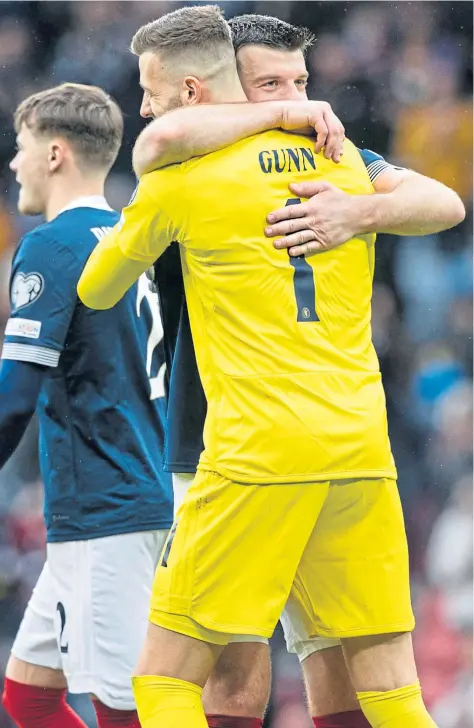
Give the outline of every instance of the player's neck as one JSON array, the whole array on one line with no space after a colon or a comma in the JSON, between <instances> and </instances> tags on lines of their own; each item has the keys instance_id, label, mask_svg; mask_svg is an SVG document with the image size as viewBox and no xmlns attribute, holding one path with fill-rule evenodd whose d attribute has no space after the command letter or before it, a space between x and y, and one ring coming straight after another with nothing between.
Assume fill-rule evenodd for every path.
<instances>
[{"instance_id":1,"label":"player's neck","mask_svg":"<svg viewBox=\"0 0 474 728\"><path fill-rule=\"evenodd\" d=\"M247 102L248 100L244 92L239 78L237 73L231 73L227 78L220 81L220 83L215 85L212 91L212 98L211 103L215 104Z\"/></svg>"},{"instance_id":2,"label":"player's neck","mask_svg":"<svg viewBox=\"0 0 474 728\"><path fill-rule=\"evenodd\" d=\"M104 178L95 178L69 180L62 180L58 178L50 195L46 206L45 217L47 221L51 221L66 207L77 198L93 196L104 196Z\"/></svg>"}]
</instances>

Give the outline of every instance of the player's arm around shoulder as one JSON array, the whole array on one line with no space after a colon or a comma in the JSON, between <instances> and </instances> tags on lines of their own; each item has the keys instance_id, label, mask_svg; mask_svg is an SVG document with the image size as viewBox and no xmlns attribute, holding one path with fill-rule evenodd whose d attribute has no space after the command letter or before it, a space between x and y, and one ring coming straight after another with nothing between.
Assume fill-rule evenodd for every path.
<instances>
[{"instance_id":1,"label":"player's arm around shoulder","mask_svg":"<svg viewBox=\"0 0 474 728\"><path fill-rule=\"evenodd\" d=\"M133 166L138 178L155 169L178 163L219 150L243 139L268 130L279 128L289 131L301 129L310 130L316 137L315 149L317 153L324 147L325 156L339 162L344 138L344 127L326 101L272 101L193 106L174 110L148 124L138 138L133 151Z\"/></svg>"},{"instance_id":2,"label":"player's arm around shoulder","mask_svg":"<svg viewBox=\"0 0 474 728\"><path fill-rule=\"evenodd\" d=\"M288 248L290 255L312 255L336 247L357 235L378 232L399 235L424 235L436 233L459 224L465 217L464 205L456 193L441 183L410 170L396 167L387 162L383 157L368 150L359 150L374 188L375 195L348 195L327 182L309 182L299 185L290 185L291 191L299 197L308 198L302 205L285 208L271 212L267 218L269 224L265 231L266 236L275 238L274 245L278 248Z\"/></svg>"},{"instance_id":3,"label":"player's arm around shoulder","mask_svg":"<svg viewBox=\"0 0 474 728\"><path fill-rule=\"evenodd\" d=\"M374 211L371 217L369 212L365 224L368 232L374 231L392 233L398 235L422 235L433 234L454 227L464 220L466 212L462 201L455 191L438 181L411 170L389 166L373 183L376 194L372 202Z\"/></svg>"},{"instance_id":4,"label":"player's arm around shoulder","mask_svg":"<svg viewBox=\"0 0 474 728\"><path fill-rule=\"evenodd\" d=\"M142 274L153 264L176 237L176 229L167 213L172 214L174 202L172 197L173 189L172 181L176 176L172 168L168 170L160 170L144 176L137 187L129 205L124 209L120 220L112 230L97 245L87 262L78 283L77 290L80 300L90 308L102 310L113 307Z\"/></svg>"}]
</instances>

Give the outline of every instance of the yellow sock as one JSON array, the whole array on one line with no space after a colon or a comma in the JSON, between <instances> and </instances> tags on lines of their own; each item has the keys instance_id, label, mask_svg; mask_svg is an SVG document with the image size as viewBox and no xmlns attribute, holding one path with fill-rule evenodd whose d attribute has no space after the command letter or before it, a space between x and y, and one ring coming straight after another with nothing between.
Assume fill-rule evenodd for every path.
<instances>
[{"instance_id":1,"label":"yellow sock","mask_svg":"<svg viewBox=\"0 0 474 728\"><path fill-rule=\"evenodd\" d=\"M367 692L357 693L361 708L372 728L436 728L436 725L428 713L422 698L420 685L418 681L415 683L395 690L384 692Z\"/></svg>"},{"instance_id":2,"label":"yellow sock","mask_svg":"<svg viewBox=\"0 0 474 728\"><path fill-rule=\"evenodd\" d=\"M142 728L209 728L202 705L202 690L198 685L177 679L167 677L151 676L132 677L133 690L139 717Z\"/></svg>"}]
</instances>

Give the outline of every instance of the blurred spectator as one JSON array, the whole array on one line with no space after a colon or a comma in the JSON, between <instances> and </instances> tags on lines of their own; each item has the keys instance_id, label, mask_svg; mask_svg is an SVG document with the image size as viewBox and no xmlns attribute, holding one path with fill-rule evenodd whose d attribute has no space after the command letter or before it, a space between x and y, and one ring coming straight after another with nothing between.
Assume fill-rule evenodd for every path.
<instances>
[{"instance_id":1,"label":"blurred spectator","mask_svg":"<svg viewBox=\"0 0 474 728\"><path fill-rule=\"evenodd\" d=\"M52 83L71 81L79 83L89 83L92 78L95 84L112 93L119 87L124 72L129 74L136 65L136 60L129 51L129 46L132 32L129 26L124 20L123 13L118 12L117 4L104 2L85 3L75 2L72 6L71 30L61 37L56 47L51 69Z\"/></svg>"},{"instance_id":2,"label":"blurred spectator","mask_svg":"<svg viewBox=\"0 0 474 728\"><path fill-rule=\"evenodd\" d=\"M11 112L22 99L38 87L38 75L33 73L32 63L33 57L33 39L31 29L27 23L17 18L7 16L0 20L0 66L2 70L0 77L0 123L3 131L0 137L0 159L8 154L14 143L14 133L11 121Z\"/></svg>"},{"instance_id":3,"label":"blurred spectator","mask_svg":"<svg viewBox=\"0 0 474 728\"><path fill-rule=\"evenodd\" d=\"M44 551L45 535L46 535L43 517L43 490L41 481L37 480L18 492L11 505L6 530L11 544L19 553L24 554L34 551Z\"/></svg>"},{"instance_id":4,"label":"blurred spectator","mask_svg":"<svg viewBox=\"0 0 474 728\"><path fill-rule=\"evenodd\" d=\"M465 475L455 484L446 508L436 520L427 550L426 569L428 582L444 592L445 598L446 619L455 626L472 628L473 616L473 522L472 518L473 498L473 483L471 475Z\"/></svg>"},{"instance_id":5,"label":"blurred spectator","mask_svg":"<svg viewBox=\"0 0 474 728\"><path fill-rule=\"evenodd\" d=\"M435 50L416 42L407 46L393 72L392 87L395 99L402 104L396 121L393 148L393 152L399 164L412 167L422 173L435 178L456 190L465 201L470 201L472 190L473 125L471 99L459 97L461 78L459 70L460 56L453 38L453 43L438 44Z\"/></svg>"},{"instance_id":6,"label":"blurred spectator","mask_svg":"<svg viewBox=\"0 0 474 728\"><path fill-rule=\"evenodd\" d=\"M14 237L14 232L11 217L3 206L0 206L0 260L7 252L11 251Z\"/></svg>"},{"instance_id":7,"label":"blurred spectator","mask_svg":"<svg viewBox=\"0 0 474 728\"><path fill-rule=\"evenodd\" d=\"M420 613L421 626L417 629L415 645L417 649L418 664L424 688L425 698L433 707L433 714L441 728L469 728L473 722L472 702L473 694L472 661L473 609L473 526L472 515L473 487L472 473L461 478L455 485L447 506L435 522L428 545L426 559L426 576L431 589L425 596Z\"/></svg>"},{"instance_id":8,"label":"blurred spectator","mask_svg":"<svg viewBox=\"0 0 474 728\"><path fill-rule=\"evenodd\" d=\"M473 448L473 397L472 382L462 382L449 390L439 399L433 412L434 431L428 447L428 454L433 488L440 498L440 502L444 504L454 485L463 476L472 472ZM472 515L472 507L470 513Z\"/></svg>"}]
</instances>

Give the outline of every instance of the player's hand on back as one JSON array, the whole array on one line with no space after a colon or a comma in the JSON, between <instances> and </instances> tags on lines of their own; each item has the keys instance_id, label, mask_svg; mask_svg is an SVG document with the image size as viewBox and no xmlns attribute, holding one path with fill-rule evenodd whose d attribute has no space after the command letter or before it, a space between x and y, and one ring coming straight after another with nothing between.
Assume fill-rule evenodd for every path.
<instances>
[{"instance_id":1,"label":"player's hand on back","mask_svg":"<svg viewBox=\"0 0 474 728\"><path fill-rule=\"evenodd\" d=\"M282 117L281 128L287 131L307 134L316 133L315 150L318 154L324 147L324 156L338 163L343 152L343 144L345 136L345 129L338 117L334 113L329 103L322 101L292 101L284 102Z\"/></svg>"},{"instance_id":2,"label":"player's hand on back","mask_svg":"<svg viewBox=\"0 0 474 728\"><path fill-rule=\"evenodd\" d=\"M359 198L347 194L328 182L308 182L290 185L290 190L296 197L310 198L300 204L287 206L271 212L267 217L269 226L265 228L265 236L275 238L273 244L277 249L286 248L292 257L301 255L310 256L332 249L346 242L354 236L363 232L360 228L360 217L357 203Z\"/></svg>"}]
</instances>

